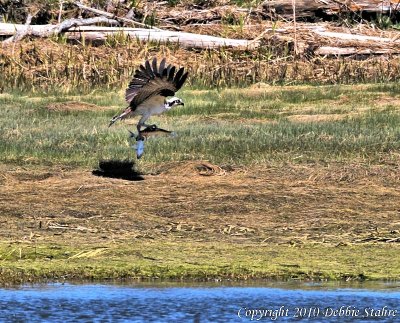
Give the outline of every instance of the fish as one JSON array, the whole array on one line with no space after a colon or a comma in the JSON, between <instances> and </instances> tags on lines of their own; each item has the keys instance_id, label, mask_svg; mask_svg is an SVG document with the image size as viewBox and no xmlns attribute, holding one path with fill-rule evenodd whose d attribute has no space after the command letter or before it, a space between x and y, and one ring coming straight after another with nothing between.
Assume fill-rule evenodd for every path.
<instances>
[{"instance_id":1,"label":"fish","mask_svg":"<svg viewBox=\"0 0 400 323\"><path fill-rule=\"evenodd\" d=\"M130 139L134 138L136 139L136 143L131 146L136 150L136 152L137 158L140 159L144 152L144 141L150 138L151 137L162 136L162 135L166 136L167 135L176 136L175 132L166 130L161 128L159 128L155 125L150 125L152 126L148 126L143 130L138 133L140 134L136 136L132 131L128 130L130 134Z\"/></svg>"},{"instance_id":2,"label":"fish","mask_svg":"<svg viewBox=\"0 0 400 323\"><path fill-rule=\"evenodd\" d=\"M144 130L140 131L140 136L147 138L152 137L163 135L173 135L174 133L174 132L159 128L155 125L153 125L145 128Z\"/></svg>"},{"instance_id":3,"label":"fish","mask_svg":"<svg viewBox=\"0 0 400 323\"><path fill-rule=\"evenodd\" d=\"M137 159L140 159L142 156L144 152L144 143L145 137L141 137L134 135L136 134L129 130L128 130L130 134L129 139L131 140L135 140L135 142L131 147L136 150L136 153Z\"/></svg>"},{"instance_id":4,"label":"fish","mask_svg":"<svg viewBox=\"0 0 400 323\"><path fill-rule=\"evenodd\" d=\"M140 159L142 156L144 152L144 141L145 140L141 139L137 141L135 147L136 152L137 156L137 159Z\"/></svg>"}]
</instances>

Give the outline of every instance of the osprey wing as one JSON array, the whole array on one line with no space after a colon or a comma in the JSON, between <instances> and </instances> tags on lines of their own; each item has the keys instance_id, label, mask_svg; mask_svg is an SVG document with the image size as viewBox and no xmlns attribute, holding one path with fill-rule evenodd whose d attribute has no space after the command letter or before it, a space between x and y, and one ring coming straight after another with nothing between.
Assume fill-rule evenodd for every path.
<instances>
[{"instance_id":1,"label":"osprey wing","mask_svg":"<svg viewBox=\"0 0 400 323\"><path fill-rule=\"evenodd\" d=\"M176 67L171 65L166 66L166 60L165 58L161 61L159 67L157 64L157 60L155 57L151 63L148 60L136 70L134 76L126 90L125 99L134 110L139 105L151 97L157 95L166 96L172 96L182 87L188 76L188 72L184 73L184 68L180 68L176 73Z\"/></svg>"}]
</instances>

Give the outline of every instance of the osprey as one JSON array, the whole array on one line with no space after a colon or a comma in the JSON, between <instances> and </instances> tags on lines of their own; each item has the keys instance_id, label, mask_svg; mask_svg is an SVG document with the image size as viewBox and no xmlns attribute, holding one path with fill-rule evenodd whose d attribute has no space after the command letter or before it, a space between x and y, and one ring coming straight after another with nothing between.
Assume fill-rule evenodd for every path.
<instances>
[{"instance_id":1,"label":"osprey","mask_svg":"<svg viewBox=\"0 0 400 323\"><path fill-rule=\"evenodd\" d=\"M155 125L150 126L145 123L150 116L160 114L176 106L185 104L180 98L174 97L175 93L182 87L188 76L188 72L184 73L183 67L178 70L175 66L170 65L166 66L166 61L165 57L157 66L157 60L155 57L150 65L148 60L136 70L133 78L126 89L125 98L129 105L121 114L117 115L111 119L109 126L118 120L140 115L142 116L137 125L138 135L137 140L142 140L141 131L141 127L155 127ZM171 96L173 98L166 98Z\"/></svg>"}]
</instances>

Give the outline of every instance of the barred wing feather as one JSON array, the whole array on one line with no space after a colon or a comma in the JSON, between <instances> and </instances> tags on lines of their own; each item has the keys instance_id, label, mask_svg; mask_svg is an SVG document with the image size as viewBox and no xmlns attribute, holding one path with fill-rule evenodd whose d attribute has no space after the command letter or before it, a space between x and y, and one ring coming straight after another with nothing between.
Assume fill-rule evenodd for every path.
<instances>
[{"instance_id":1,"label":"barred wing feather","mask_svg":"<svg viewBox=\"0 0 400 323\"><path fill-rule=\"evenodd\" d=\"M159 67L155 57L151 63L148 60L136 70L133 78L129 84L125 94L125 98L133 110L142 103L151 97L157 95L168 96L172 96L182 87L188 76L188 72L184 72L184 68L180 68L175 74L176 67L171 65L166 66L166 60L165 58L161 61Z\"/></svg>"}]
</instances>

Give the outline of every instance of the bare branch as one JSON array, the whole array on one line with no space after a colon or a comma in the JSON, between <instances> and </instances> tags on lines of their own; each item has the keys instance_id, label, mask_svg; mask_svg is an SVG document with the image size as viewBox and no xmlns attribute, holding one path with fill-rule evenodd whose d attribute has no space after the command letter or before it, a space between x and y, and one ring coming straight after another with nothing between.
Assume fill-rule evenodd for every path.
<instances>
[{"instance_id":1,"label":"bare branch","mask_svg":"<svg viewBox=\"0 0 400 323\"><path fill-rule=\"evenodd\" d=\"M29 26L31 23L33 16L30 14L28 14L25 24L26 28L25 30L17 31L14 35L7 39L2 42L3 44L7 44L14 43L23 39L25 36L29 34Z\"/></svg>"},{"instance_id":2,"label":"bare branch","mask_svg":"<svg viewBox=\"0 0 400 323\"><path fill-rule=\"evenodd\" d=\"M66 31L72 27L87 26L93 25L97 23L105 23L111 25L119 25L119 22L115 20L107 18L108 17L94 17L96 18L81 19L83 18L71 19L65 20L65 21L58 25L57 32L53 32L57 34L58 34Z\"/></svg>"},{"instance_id":3,"label":"bare branch","mask_svg":"<svg viewBox=\"0 0 400 323\"><path fill-rule=\"evenodd\" d=\"M118 17L108 12L93 8L86 6L79 2L74 3L81 9L86 10L105 17L132 24L143 27L157 30L161 30L161 29L151 26L138 22L128 18Z\"/></svg>"},{"instance_id":4,"label":"bare branch","mask_svg":"<svg viewBox=\"0 0 400 323\"><path fill-rule=\"evenodd\" d=\"M58 21L59 25L61 23L61 19L63 8L63 0L60 0L60 5L59 10Z\"/></svg>"}]
</instances>

